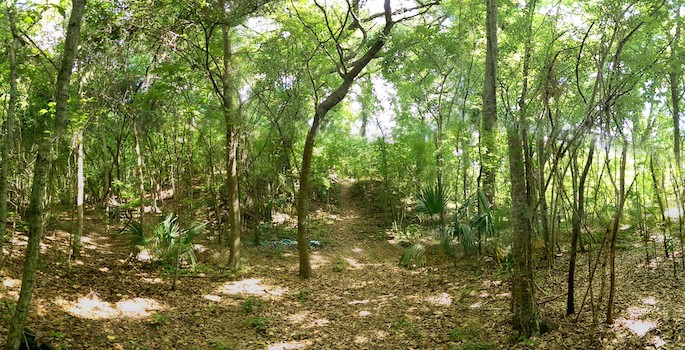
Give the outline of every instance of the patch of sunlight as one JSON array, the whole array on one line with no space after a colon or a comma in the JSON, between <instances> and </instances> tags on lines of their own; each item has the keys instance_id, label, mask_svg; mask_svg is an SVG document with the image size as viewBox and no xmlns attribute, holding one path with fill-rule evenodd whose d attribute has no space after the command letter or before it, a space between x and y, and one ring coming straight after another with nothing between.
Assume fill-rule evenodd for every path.
<instances>
[{"instance_id":1,"label":"patch of sunlight","mask_svg":"<svg viewBox=\"0 0 685 350\"><path fill-rule=\"evenodd\" d=\"M659 349L665 346L666 345L666 341L665 341L658 336L655 336L655 337L651 339L649 343L657 349Z\"/></svg>"},{"instance_id":2,"label":"patch of sunlight","mask_svg":"<svg viewBox=\"0 0 685 350\"><path fill-rule=\"evenodd\" d=\"M357 261L357 260L350 258L344 258L344 259L350 266L351 267L355 269L359 269L363 267L366 264L362 264Z\"/></svg>"},{"instance_id":3,"label":"patch of sunlight","mask_svg":"<svg viewBox=\"0 0 685 350\"><path fill-rule=\"evenodd\" d=\"M363 300L355 300L347 303L350 305L366 304L370 301L367 299Z\"/></svg>"},{"instance_id":4,"label":"patch of sunlight","mask_svg":"<svg viewBox=\"0 0 685 350\"><path fill-rule=\"evenodd\" d=\"M629 229L632 226L626 224L622 225L619 229L620 231L624 231Z\"/></svg>"},{"instance_id":5,"label":"patch of sunlight","mask_svg":"<svg viewBox=\"0 0 685 350\"><path fill-rule=\"evenodd\" d=\"M431 296L426 298L426 301L432 304L436 305L445 306L449 306L451 305L453 301L451 297L448 293L442 293L437 295Z\"/></svg>"},{"instance_id":6,"label":"patch of sunlight","mask_svg":"<svg viewBox=\"0 0 685 350\"><path fill-rule=\"evenodd\" d=\"M102 267L98 269L100 272L108 272L109 270L109 268L107 267Z\"/></svg>"},{"instance_id":7,"label":"patch of sunlight","mask_svg":"<svg viewBox=\"0 0 685 350\"><path fill-rule=\"evenodd\" d=\"M297 324L304 322L310 314L310 312L308 311L301 311L294 314L286 316L286 320L290 323Z\"/></svg>"},{"instance_id":8,"label":"patch of sunlight","mask_svg":"<svg viewBox=\"0 0 685 350\"><path fill-rule=\"evenodd\" d=\"M142 249L137 255L137 260L141 262L147 262L152 261L152 257L150 251L146 249Z\"/></svg>"},{"instance_id":9,"label":"patch of sunlight","mask_svg":"<svg viewBox=\"0 0 685 350\"><path fill-rule=\"evenodd\" d=\"M649 311L647 308L637 307L628 307L627 311L631 320L632 320L636 319L645 314Z\"/></svg>"},{"instance_id":10,"label":"patch of sunlight","mask_svg":"<svg viewBox=\"0 0 685 350\"><path fill-rule=\"evenodd\" d=\"M8 288L12 288L20 286L21 282L22 281L18 279L14 279L9 277L5 277L2 282L3 286L7 287Z\"/></svg>"},{"instance_id":11,"label":"patch of sunlight","mask_svg":"<svg viewBox=\"0 0 685 350\"><path fill-rule=\"evenodd\" d=\"M274 213L272 216L272 224L277 225L283 224L291 220L291 218L288 214L282 213Z\"/></svg>"},{"instance_id":12,"label":"patch of sunlight","mask_svg":"<svg viewBox=\"0 0 685 350\"><path fill-rule=\"evenodd\" d=\"M479 296L479 297L484 298L486 298L490 296L490 294L484 291L480 293Z\"/></svg>"},{"instance_id":13,"label":"patch of sunlight","mask_svg":"<svg viewBox=\"0 0 685 350\"><path fill-rule=\"evenodd\" d=\"M356 247L351 250L355 253L362 253L364 250L362 248Z\"/></svg>"},{"instance_id":14,"label":"patch of sunlight","mask_svg":"<svg viewBox=\"0 0 685 350\"><path fill-rule=\"evenodd\" d=\"M310 327L321 327L330 324L330 321L326 319L318 319L314 321L313 321Z\"/></svg>"},{"instance_id":15,"label":"patch of sunlight","mask_svg":"<svg viewBox=\"0 0 685 350\"><path fill-rule=\"evenodd\" d=\"M153 278L149 277L141 277L141 281L142 280L145 282L152 284L158 284L163 283L163 280L161 278L157 277Z\"/></svg>"},{"instance_id":16,"label":"patch of sunlight","mask_svg":"<svg viewBox=\"0 0 685 350\"><path fill-rule=\"evenodd\" d=\"M646 335L646 334L657 326L657 322L652 321L632 320L620 318L616 322L617 324L622 326L626 328L638 337L642 337Z\"/></svg>"},{"instance_id":17,"label":"patch of sunlight","mask_svg":"<svg viewBox=\"0 0 685 350\"><path fill-rule=\"evenodd\" d=\"M483 302L479 301L475 303L474 303L469 306L469 308L474 309L478 309L482 307L482 303Z\"/></svg>"},{"instance_id":18,"label":"patch of sunlight","mask_svg":"<svg viewBox=\"0 0 685 350\"><path fill-rule=\"evenodd\" d=\"M310 256L310 258L312 269L315 269L322 266L323 265L328 263L328 260L319 253L320 252L314 251Z\"/></svg>"},{"instance_id":19,"label":"patch of sunlight","mask_svg":"<svg viewBox=\"0 0 685 350\"><path fill-rule=\"evenodd\" d=\"M354 340L354 343L359 344L363 344L368 342L369 341L368 337L360 335L357 335Z\"/></svg>"},{"instance_id":20,"label":"patch of sunlight","mask_svg":"<svg viewBox=\"0 0 685 350\"><path fill-rule=\"evenodd\" d=\"M653 297L642 298L642 302L647 305L652 305L652 306L656 305L658 301Z\"/></svg>"},{"instance_id":21,"label":"patch of sunlight","mask_svg":"<svg viewBox=\"0 0 685 350\"><path fill-rule=\"evenodd\" d=\"M494 286L501 286L503 281L499 280L494 281L488 280L482 282L482 287L485 288L490 288Z\"/></svg>"},{"instance_id":22,"label":"patch of sunlight","mask_svg":"<svg viewBox=\"0 0 685 350\"><path fill-rule=\"evenodd\" d=\"M208 300L211 301L215 302L219 302L221 301L221 297L220 296L208 294L209 295L204 295L203 298Z\"/></svg>"},{"instance_id":23,"label":"patch of sunlight","mask_svg":"<svg viewBox=\"0 0 685 350\"><path fill-rule=\"evenodd\" d=\"M360 317L366 317L371 315L371 313L370 312L366 310L361 310L363 311L359 311L359 313L358 313Z\"/></svg>"},{"instance_id":24,"label":"patch of sunlight","mask_svg":"<svg viewBox=\"0 0 685 350\"><path fill-rule=\"evenodd\" d=\"M262 284L261 278L253 278L236 281L227 282L216 289L216 294L231 294L259 296L266 299L283 296L288 290L287 288L275 286L269 286Z\"/></svg>"},{"instance_id":25,"label":"patch of sunlight","mask_svg":"<svg viewBox=\"0 0 685 350\"><path fill-rule=\"evenodd\" d=\"M390 334L386 331L380 330L376 330L374 333L376 338L381 340L387 338L387 336Z\"/></svg>"},{"instance_id":26,"label":"patch of sunlight","mask_svg":"<svg viewBox=\"0 0 685 350\"><path fill-rule=\"evenodd\" d=\"M282 343L277 343L269 345L268 350L288 350L301 349L306 348L307 344L303 342L290 342L286 343L284 342Z\"/></svg>"},{"instance_id":27,"label":"patch of sunlight","mask_svg":"<svg viewBox=\"0 0 685 350\"><path fill-rule=\"evenodd\" d=\"M499 298L507 298L511 296L511 293L499 293L501 294L496 294L496 297Z\"/></svg>"},{"instance_id":28,"label":"patch of sunlight","mask_svg":"<svg viewBox=\"0 0 685 350\"><path fill-rule=\"evenodd\" d=\"M159 310L163 308L156 300L143 298L125 299L113 304L109 302L102 301L96 293L91 293L75 301L68 301L60 298L54 302L68 313L74 316L92 320L101 319L126 318L143 318L151 315L150 311Z\"/></svg>"}]
</instances>

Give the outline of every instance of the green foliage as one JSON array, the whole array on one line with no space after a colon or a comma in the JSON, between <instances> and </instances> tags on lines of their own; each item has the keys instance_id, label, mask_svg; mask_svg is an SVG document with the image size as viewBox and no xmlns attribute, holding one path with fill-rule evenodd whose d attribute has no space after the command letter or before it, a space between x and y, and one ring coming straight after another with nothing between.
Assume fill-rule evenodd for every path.
<instances>
[{"instance_id":1,"label":"green foliage","mask_svg":"<svg viewBox=\"0 0 685 350\"><path fill-rule=\"evenodd\" d=\"M424 244L420 242L416 242L408 247L405 252L400 259L399 265L403 267L422 267L426 265L426 248Z\"/></svg>"},{"instance_id":2,"label":"green foliage","mask_svg":"<svg viewBox=\"0 0 685 350\"><path fill-rule=\"evenodd\" d=\"M310 299L311 297L311 295L309 291L305 290L299 290L294 296L294 298L298 300L300 303L304 303Z\"/></svg>"},{"instance_id":3,"label":"green foliage","mask_svg":"<svg viewBox=\"0 0 685 350\"><path fill-rule=\"evenodd\" d=\"M336 272L342 272L347 269L350 265L348 261L338 256L333 259L333 266L334 264L333 270Z\"/></svg>"},{"instance_id":4,"label":"green foliage","mask_svg":"<svg viewBox=\"0 0 685 350\"><path fill-rule=\"evenodd\" d=\"M192 241L204 228L204 224L195 224L188 230L181 229L177 222L177 218L173 214L169 214L164 220L153 228L151 237L147 245L152 248L154 254L160 262L170 264L175 263L177 259L185 259L192 267L196 267L196 258L193 249Z\"/></svg>"},{"instance_id":5,"label":"green foliage","mask_svg":"<svg viewBox=\"0 0 685 350\"><path fill-rule=\"evenodd\" d=\"M253 296L251 296L247 298L240 304L241 310L245 313L250 314L254 312L254 308L259 306L263 304L263 301Z\"/></svg>"},{"instance_id":6,"label":"green foliage","mask_svg":"<svg viewBox=\"0 0 685 350\"><path fill-rule=\"evenodd\" d=\"M448 205L449 197L448 191L442 186L438 185L434 185L421 189L419 194L420 210L424 211L431 215L437 215L445 213Z\"/></svg>"},{"instance_id":7,"label":"green foliage","mask_svg":"<svg viewBox=\"0 0 685 350\"><path fill-rule=\"evenodd\" d=\"M464 202L455 215L452 227L444 231L441 241L441 245L444 251L450 255L455 255L459 247L467 256L478 252L478 245L483 243L488 238L495 236L495 230L492 213L488 202L483 192L479 191L477 194L470 197Z\"/></svg>"},{"instance_id":8,"label":"green foliage","mask_svg":"<svg viewBox=\"0 0 685 350\"><path fill-rule=\"evenodd\" d=\"M253 329L254 330L261 333L266 333L267 327L268 327L270 323L270 319L262 317L255 316L253 317L249 317L242 323L246 326Z\"/></svg>"},{"instance_id":9,"label":"green foliage","mask_svg":"<svg viewBox=\"0 0 685 350\"><path fill-rule=\"evenodd\" d=\"M143 226L139 221L134 221L132 220L125 223L124 227L120 231L120 233L128 237L129 245L144 246L148 244L148 240L146 237Z\"/></svg>"}]
</instances>

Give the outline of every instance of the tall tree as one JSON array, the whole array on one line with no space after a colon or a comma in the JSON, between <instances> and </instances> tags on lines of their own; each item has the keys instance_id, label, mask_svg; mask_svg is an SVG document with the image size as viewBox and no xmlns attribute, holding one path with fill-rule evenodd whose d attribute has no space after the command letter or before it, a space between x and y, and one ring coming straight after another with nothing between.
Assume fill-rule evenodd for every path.
<instances>
[{"instance_id":1,"label":"tall tree","mask_svg":"<svg viewBox=\"0 0 685 350\"><path fill-rule=\"evenodd\" d=\"M27 220L29 224L29 239L26 251L21 288L17 305L10 323L5 350L18 350L30 306L40 252L40 242L43 234L44 202L51 163L51 155L53 147L65 132L68 120L67 115L68 100L70 95L70 80L77 54L81 23L87 0L72 0L72 8L68 24L61 63L54 89L55 109L52 132L43 135L39 142L36 157L29 207L27 213Z\"/></svg>"},{"instance_id":2,"label":"tall tree","mask_svg":"<svg viewBox=\"0 0 685 350\"><path fill-rule=\"evenodd\" d=\"M490 204L494 205L494 201L496 180L495 175L496 171L495 164L497 116L497 100L496 96L498 43L497 35L498 25L498 13L497 0L486 0L486 53L483 88L483 97L482 112L481 139L484 148L482 156L482 188Z\"/></svg>"},{"instance_id":3,"label":"tall tree","mask_svg":"<svg viewBox=\"0 0 685 350\"><path fill-rule=\"evenodd\" d=\"M13 141L13 128L14 118L18 96L17 80L18 76L17 71L17 56L18 42L15 7L13 2L8 2L7 9L7 16L9 24L9 30L11 34L8 49L8 58L10 70L10 87L6 118L4 125L5 129L5 137L2 144L2 162L0 168L0 263L2 262L3 254L4 239L6 231L6 223L8 215L7 199L8 187L8 175L10 167L9 153Z\"/></svg>"}]
</instances>

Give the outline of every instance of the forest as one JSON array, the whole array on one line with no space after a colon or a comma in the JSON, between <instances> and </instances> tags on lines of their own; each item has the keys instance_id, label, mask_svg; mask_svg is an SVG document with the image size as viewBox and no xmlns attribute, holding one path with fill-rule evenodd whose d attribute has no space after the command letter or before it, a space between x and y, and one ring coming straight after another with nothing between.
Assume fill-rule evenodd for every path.
<instances>
[{"instance_id":1,"label":"forest","mask_svg":"<svg viewBox=\"0 0 685 350\"><path fill-rule=\"evenodd\" d=\"M684 235L685 179L681 156L681 104L685 90L682 27L685 5L682 0L4 0L0 9L0 313L0 334L5 350L98 349L685 349L685 239Z\"/></svg>"}]
</instances>

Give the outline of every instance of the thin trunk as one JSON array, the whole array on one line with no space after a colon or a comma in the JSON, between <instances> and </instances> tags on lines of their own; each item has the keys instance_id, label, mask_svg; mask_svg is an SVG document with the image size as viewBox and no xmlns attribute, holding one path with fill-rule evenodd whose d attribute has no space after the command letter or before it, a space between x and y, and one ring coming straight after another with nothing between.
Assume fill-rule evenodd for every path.
<instances>
[{"instance_id":1,"label":"thin trunk","mask_svg":"<svg viewBox=\"0 0 685 350\"><path fill-rule=\"evenodd\" d=\"M676 10L676 31L671 46L671 58L673 66L669 75L672 108L674 146L674 151L677 167L679 170L681 165L680 146L680 141L681 139L679 118L680 120L680 97L681 91L679 86L680 76L680 58L677 56L678 52L678 45L681 29L680 6Z\"/></svg>"},{"instance_id":2,"label":"thin trunk","mask_svg":"<svg viewBox=\"0 0 685 350\"><path fill-rule=\"evenodd\" d=\"M17 71L17 58L18 38L16 32L16 23L15 10L13 5L9 5L7 10L9 25L12 36L11 42L8 46L8 55L10 70L10 86L8 108L5 123L5 136L2 147L2 162L0 168L0 266L3 258L3 249L6 231L6 226L8 214L7 198L10 163L10 159L9 155L12 144L13 134L13 121L16 109L16 104L18 96L17 81L18 76Z\"/></svg>"},{"instance_id":3,"label":"thin trunk","mask_svg":"<svg viewBox=\"0 0 685 350\"><path fill-rule=\"evenodd\" d=\"M77 145L77 196L76 200L77 218L77 229L72 241L72 256L76 259L80 259L81 239L83 233L84 223L84 169L83 160L84 156L83 145L83 129L77 131L75 136Z\"/></svg>"},{"instance_id":4,"label":"thin trunk","mask_svg":"<svg viewBox=\"0 0 685 350\"><path fill-rule=\"evenodd\" d=\"M232 80L234 72L232 47L230 33L230 29L227 23L223 23L221 28L222 30L223 48L223 66L224 70L222 76L223 94L222 92L223 111L226 127L226 141L227 175L226 181L227 193L227 200L229 211L229 216L228 225L230 226L229 245L229 269L236 270L240 268L240 247L241 233L240 210L239 187L237 163L238 163L238 122L239 124L238 112L236 108L235 93Z\"/></svg>"},{"instance_id":5,"label":"thin trunk","mask_svg":"<svg viewBox=\"0 0 685 350\"><path fill-rule=\"evenodd\" d=\"M491 206L494 206L495 192L496 156L495 158L496 146L497 110L496 87L498 46L497 31L497 7L496 0L486 0L486 54L483 90L482 127L482 140L484 147L482 162L482 172L483 176L482 187L487 199Z\"/></svg>"},{"instance_id":6,"label":"thin trunk","mask_svg":"<svg viewBox=\"0 0 685 350\"><path fill-rule=\"evenodd\" d=\"M573 211L572 228L572 239L569 266L568 274L567 297L567 305L566 314L570 315L575 312L574 303L574 282L576 261L578 240L580 236L582 223L585 215L585 185L588 173L591 167L595 148L595 142L592 141L583 171L579 180L577 190L577 202Z\"/></svg>"},{"instance_id":7,"label":"thin trunk","mask_svg":"<svg viewBox=\"0 0 685 350\"><path fill-rule=\"evenodd\" d=\"M607 318L606 322L609 324L613 323L614 319L613 311L614 307L615 291L615 280L616 275L615 266L616 246L617 234L621 218L622 218L623 210L626 197L625 184L625 176L627 152L628 146L625 140L622 149L621 160L619 172L619 202L613 221L611 233L610 260L610 277L609 298L607 310Z\"/></svg>"},{"instance_id":8,"label":"thin trunk","mask_svg":"<svg viewBox=\"0 0 685 350\"><path fill-rule=\"evenodd\" d=\"M27 214L27 220L29 224L29 238L25 258L21 288L15 311L9 326L9 332L4 350L18 350L30 306L40 252L40 243L43 232L44 201L51 162L51 154L53 147L58 141L66 129L67 121L67 104L70 93L70 80L77 52L82 18L86 4L86 0L73 0L71 13L67 29L61 65L55 85L54 99L56 103L53 129L51 134L45 134L39 142L38 150L36 156L30 202Z\"/></svg>"},{"instance_id":9,"label":"thin trunk","mask_svg":"<svg viewBox=\"0 0 685 350\"><path fill-rule=\"evenodd\" d=\"M142 155L139 138L137 124L134 119L132 127L134 138L135 145L135 149L137 165L137 173L139 185L140 215L140 223L141 227L144 227L145 219L144 221L145 213L145 190L144 181L143 166Z\"/></svg>"}]
</instances>

